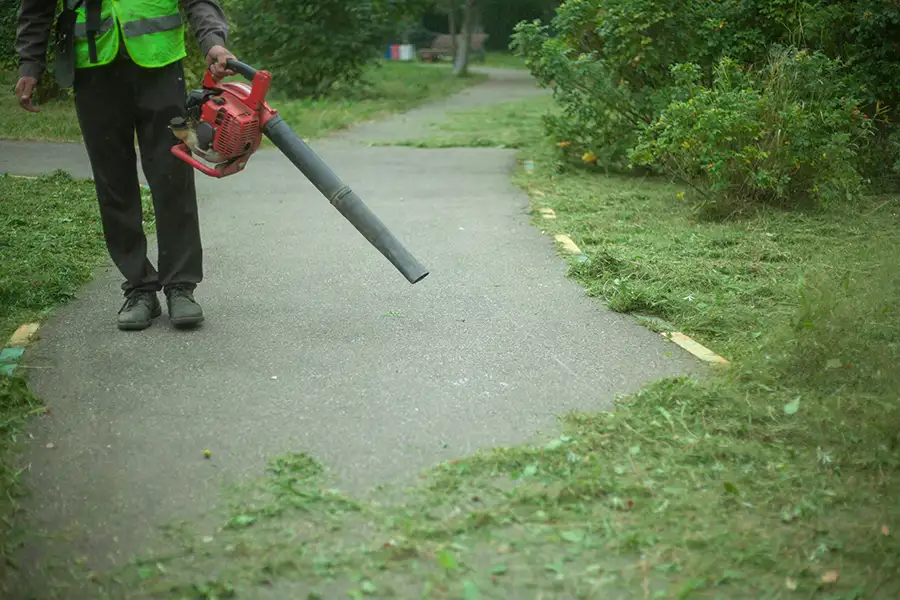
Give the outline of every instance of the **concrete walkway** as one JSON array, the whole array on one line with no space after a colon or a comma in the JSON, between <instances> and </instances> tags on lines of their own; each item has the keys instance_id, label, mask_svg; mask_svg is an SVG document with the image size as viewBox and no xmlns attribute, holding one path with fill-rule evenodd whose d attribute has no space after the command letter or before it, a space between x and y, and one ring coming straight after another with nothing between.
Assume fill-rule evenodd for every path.
<instances>
[{"instance_id":1,"label":"concrete walkway","mask_svg":"<svg viewBox=\"0 0 900 600\"><path fill-rule=\"evenodd\" d=\"M85 556L88 566L99 570L126 561L152 539L158 525L204 513L216 504L222 484L260 474L268 457L288 451L306 451L333 469L341 488L359 491L379 482L404 482L434 463L495 445L519 443L556 427L556 416L569 410L607 408L616 394L632 391L648 380L699 370L698 362L683 350L587 297L580 286L569 280L551 239L529 224L527 197L509 183L515 154L499 149L424 150L366 146L355 141L390 134L392 124L415 129L438 110L506 100L537 92L526 73L506 73L451 100L312 144L315 149L432 272L424 282L411 287L278 152L259 151L243 174L219 182L198 175L206 262L205 281L197 291L208 317L203 329L188 333L172 330L164 316L145 332L123 333L115 329L115 314L120 304L119 274L110 266L40 329L41 340L26 353L34 389L48 403L52 414L33 422L26 483L36 492L28 505L28 523L52 536L30 538L24 555L34 558ZM61 168L82 176L90 173L81 145L1 142L0 172L36 173Z\"/></svg>"}]
</instances>

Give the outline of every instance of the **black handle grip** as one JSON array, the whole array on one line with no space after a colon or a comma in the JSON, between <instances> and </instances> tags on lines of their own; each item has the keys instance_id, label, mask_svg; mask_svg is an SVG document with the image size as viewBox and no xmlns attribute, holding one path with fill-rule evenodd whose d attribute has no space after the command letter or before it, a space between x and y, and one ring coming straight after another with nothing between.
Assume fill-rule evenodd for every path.
<instances>
[{"instance_id":1,"label":"black handle grip","mask_svg":"<svg viewBox=\"0 0 900 600\"><path fill-rule=\"evenodd\" d=\"M235 59L226 59L226 68L239 74L249 80L252 80L258 70L246 64Z\"/></svg>"}]
</instances>

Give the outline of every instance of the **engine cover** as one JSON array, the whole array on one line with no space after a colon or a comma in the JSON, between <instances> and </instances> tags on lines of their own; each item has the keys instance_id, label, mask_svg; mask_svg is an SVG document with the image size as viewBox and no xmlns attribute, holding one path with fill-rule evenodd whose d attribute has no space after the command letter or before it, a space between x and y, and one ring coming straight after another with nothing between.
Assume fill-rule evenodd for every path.
<instances>
[{"instance_id":1,"label":"engine cover","mask_svg":"<svg viewBox=\"0 0 900 600\"><path fill-rule=\"evenodd\" d=\"M242 102L228 94L222 94L208 99L202 106L200 120L212 126L214 131L212 138L212 150L227 160L233 159L249 153L255 150L261 137L259 113L249 108Z\"/></svg>"}]
</instances>

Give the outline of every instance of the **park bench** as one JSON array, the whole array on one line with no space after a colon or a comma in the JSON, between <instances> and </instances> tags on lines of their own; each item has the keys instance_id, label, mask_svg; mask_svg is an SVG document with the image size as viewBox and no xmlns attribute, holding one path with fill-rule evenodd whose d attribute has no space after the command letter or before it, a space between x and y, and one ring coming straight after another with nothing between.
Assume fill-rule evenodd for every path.
<instances>
[{"instance_id":1,"label":"park bench","mask_svg":"<svg viewBox=\"0 0 900 600\"><path fill-rule=\"evenodd\" d=\"M442 34L437 36L432 42L430 47L419 51L420 60L427 62L436 62L448 57L452 60L454 59L454 51L453 36L446 34ZM485 51L484 47L485 41L489 38L488 34L480 33L471 35L471 40L470 57L474 58L481 63L485 63ZM462 39L462 35L456 35L457 45L461 43Z\"/></svg>"}]
</instances>

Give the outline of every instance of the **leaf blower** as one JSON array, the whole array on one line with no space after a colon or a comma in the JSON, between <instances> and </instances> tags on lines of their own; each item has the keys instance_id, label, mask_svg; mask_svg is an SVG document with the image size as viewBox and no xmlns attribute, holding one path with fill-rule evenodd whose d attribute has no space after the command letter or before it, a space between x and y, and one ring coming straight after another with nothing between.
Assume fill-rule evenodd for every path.
<instances>
[{"instance_id":1,"label":"leaf blower","mask_svg":"<svg viewBox=\"0 0 900 600\"><path fill-rule=\"evenodd\" d=\"M174 155L210 177L222 178L242 171L253 153L259 148L264 133L274 144L358 231L390 261L412 285L428 276L428 271L416 260L354 192L345 184L334 173L290 127L284 119L265 102L272 78L268 71L258 70L237 60L228 60L226 66L251 82L249 86L242 82L215 82L210 71L205 72L201 90L191 91L187 98L185 116L172 119L169 126L180 142L171 148Z\"/></svg>"}]
</instances>

